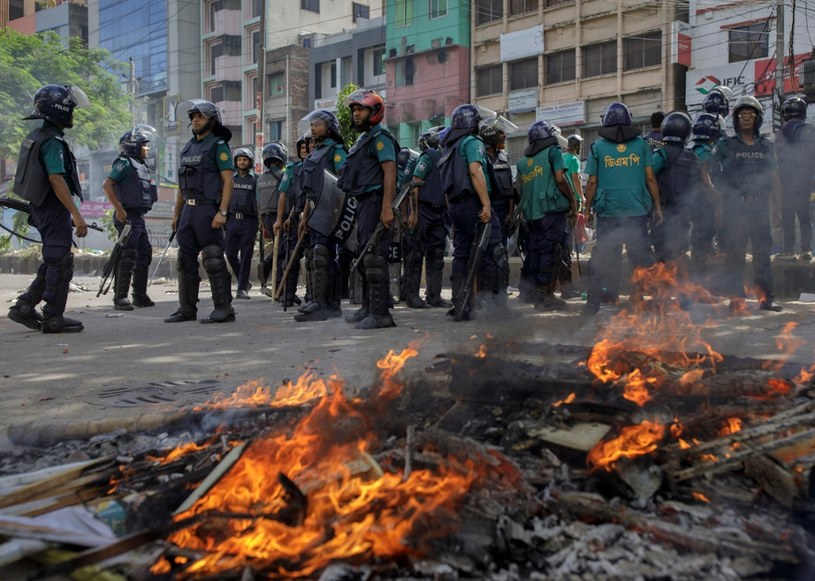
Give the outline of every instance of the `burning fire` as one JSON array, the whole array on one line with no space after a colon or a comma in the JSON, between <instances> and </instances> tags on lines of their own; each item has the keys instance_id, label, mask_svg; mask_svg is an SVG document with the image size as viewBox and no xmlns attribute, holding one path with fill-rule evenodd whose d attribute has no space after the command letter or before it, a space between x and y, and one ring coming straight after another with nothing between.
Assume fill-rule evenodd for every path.
<instances>
[{"instance_id":1,"label":"burning fire","mask_svg":"<svg viewBox=\"0 0 815 581\"><path fill-rule=\"evenodd\" d=\"M607 471L612 471L617 460L624 458L632 458L650 453L656 450L665 433L665 426L655 421L644 420L638 425L624 427L619 436L611 440L600 442L589 452L587 459L588 463L595 468L601 468Z\"/></svg>"},{"instance_id":2,"label":"burning fire","mask_svg":"<svg viewBox=\"0 0 815 581\"><path fill-rule=\"evenodd\" d=\"M743 422L740 418L736 417L732 417L727 419L726 423L718 433L719 436L724 436L736 433L743 429Z\"/></svg>"},{"instance_id":3,"label":"burning fire","mask_svg":"<svg viewBox=\"0 0 815 581\"><path fill-rule=\"evenodd\" d=\"M700 502L709 503L710 499L702 493L698 491L692 491L691 494L694 499L700 501Z\"/></svg>"},{"instance_id":4,"label":"burning fire","mask_svg":"<svg viewBox=\"0 0 815 581\"><path fill-rule=\"evenodd\" d=\"M557 401L550 405L553 408L555 408L572 403L576 398L576 394L572 391L566 398Z\"/></svg>"},{"instance_id":5,"label":"burning fire","mask_svg":"<svg viewBox=\"0 0 815 581\"><path fill-rule=\"evenodd\" d=\"M374 423L389 414L386 405L398 395L401 387L393 377L416 352L412 347L397 355L391 352L377 364L381 371L379 396L367 404L360 399L347 399L343 392L344 383L334 376L328 381L328 394L289 432L278 432L252 441L233 468L186 512L175 516L175 522L185 525L168 539L185 550L203 552L203 558L185 565L182 576L213 575L251 565L252 569L281 577L312 577L334 560L365 562L375 559L421 554L423 546L410 534L420 526L426 539L428 530L439 536L451 532L433 521L434 511L454 508L484 473L482 466L489 463L449 457L436 469L413 469L407 477L400 472L384 472L369 453L378 446ZM153 573L169 572L172 563L165 557L154 565Z\"/></svg>"},{"instance_id":6,"label":"burning fire","mask_svg":"<svg viewBox=\"0 0 815 581\"><path fill-rule=\"evenodd\" d=\"M273 391L269 386L262 385L258 380L248 382L238 387L234 393L227 397L219 396L203 406L194 407L197 412L206 409L227 409L238 406L249 407L278 407L297 406L326 395L327 389L325 381L321 379L317 379L314 372L307 372L298 378L295 383L289 381Z\"/></svg>"}]
</instances>

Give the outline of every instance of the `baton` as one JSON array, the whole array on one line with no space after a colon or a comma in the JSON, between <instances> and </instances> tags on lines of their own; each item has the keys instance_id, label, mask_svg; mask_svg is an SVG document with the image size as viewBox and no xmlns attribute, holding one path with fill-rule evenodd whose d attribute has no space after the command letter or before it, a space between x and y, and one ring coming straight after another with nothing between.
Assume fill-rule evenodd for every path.
<instances>
[{"instance_id":1,"label":"baton","mask_svg":"<svg viewBox=\"0 0 815 581\"><path fill-rule=\"evenodd\" d=\"M158 262L157 263L153 273L148 282L148 286L151 285L166 254L176 234L176 230L173 230L164 249Z\"/></svg>"},{"instance_id":2,"label":"baton","mask_svg":"<svg viewBox=\"0 0 815 581\"><path fill-rule=\"evenodd\" d=\"M273 294L273 299L276 300L279 298L279 294L285 286L285 283L289 275L289 273L295 261L293 260L289 260L281 278L280 284ZM304 230L303 234L299 238L290 256L297 256L300 249L307 236L307 230Z\"/></svg>"},{"instance_id":3,"label":"baton","mask_svg":"<svg viewBox=\"0 0 815 581\"><path fill-rule=\"evenodd\" d=\"M278 259L280 240L280 232L274 235L272 263L271 275L272 287L272 293L276 301L279 296L280 290L277 285L277 277Z\"/></svg>"}]
</instances>

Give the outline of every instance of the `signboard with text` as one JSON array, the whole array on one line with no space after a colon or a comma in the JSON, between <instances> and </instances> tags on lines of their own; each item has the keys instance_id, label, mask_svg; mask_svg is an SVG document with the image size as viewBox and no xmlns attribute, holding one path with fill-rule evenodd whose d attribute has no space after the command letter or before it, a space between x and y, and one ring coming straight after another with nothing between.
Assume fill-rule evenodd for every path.
<instances>
[{"instance_id":1,"label":"signboard with text","mask_svg":"<svg viewBox=\"0 0 815 581\"><path fill-rule=\"evenodd\" d=\"M580 125L585 123L585 101L575 101L566 103L536 108L536 121L544 120L548 123L557 125L561 127L576 125Z\"/></svg>"}]
</instances>

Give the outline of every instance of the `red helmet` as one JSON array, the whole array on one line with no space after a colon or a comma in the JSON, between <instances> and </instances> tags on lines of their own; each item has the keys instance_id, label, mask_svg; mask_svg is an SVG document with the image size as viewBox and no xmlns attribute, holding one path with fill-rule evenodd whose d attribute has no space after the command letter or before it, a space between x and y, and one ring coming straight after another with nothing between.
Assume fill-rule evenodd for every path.
<instances>
[{"instance_id":1,"label":"red helmet","mask_svg":"<svg viewBox=\"0 0 815 581\"><path fill-rule=\"evenodd\" d=\"M370 124L374 125L379 123L383 120L385 111L384 101L380 95L374 91L368 90L361 90L353 93L348 99L348 107L351 108L356 105L368 108L371 112L369 119Z\"/></svg>"}]
</instances>

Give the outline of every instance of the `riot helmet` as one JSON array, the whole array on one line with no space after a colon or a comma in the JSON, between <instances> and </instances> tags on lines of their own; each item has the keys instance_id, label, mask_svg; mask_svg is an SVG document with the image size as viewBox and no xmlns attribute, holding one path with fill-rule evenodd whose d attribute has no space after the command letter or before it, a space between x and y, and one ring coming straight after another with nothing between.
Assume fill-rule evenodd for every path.
<instances>
[{"instance_id":1,"label":"riot helmet","mask_svg":"<svg viewBox=\"0 0 815 581\"><path fill-rule=\"evenodd\" d=\"M434 149L438 148L440 140L440 135L446 128L443 126L436 126L431 128L419 136L418 145L422 151L429 149Z\"/></svg>"},{"instance_id":2,"label":"riot helmet","mask_svg":"<svg viewBox=\"0 0 815 581\"><path fill-rule=\"evenodd\" d=\"M691 118L685 113L680 111L674 111L667 114L664 118L661 125L662 141L682 144L686 143L691 134L692 126Z\"/></svg>"},{"instance_id":3,"label":"riot helmet","mask_svg":"<svg viewBox=\"0 0 815 581\"><path fill-rule=\"evenodd\" d=\"M479 110L476 106L469 104L463 104L455 108L451 115L451 130L461 129L468 130L472 132L478 128L481 117Z\"/></svg>"},{"instance_id":4,"label":"riot helmet","mask_svg":"<svg viewBox=\"0 0 815 581\"><path fill-rule=\"evenodd\" d=\"M527 134L528 138L528 143L531 144L538 140L551 138L551 137L555 136L555 132L551 126L545 121L541 120L533 123L530 127Z\"/></svg>"},{"instance_id":5,"label":"riot helmet","mask_svg":"<svg viewBox=\"0 0 815 581\"><path fill-rule=\"evenodd\" d=\"M797 96L790 96L781 104L781 116L783 121L788 121L794 119L798 119L805 122L807 113L807 105L805 100Z\"/></svg>"},{"instance_id":6,"label":"riot helmet","mask_svg":"<svg viewBox=\"0 0 815 581\"><path fill-rule=\"evenodd\" d=\"M353 115L353 108L356 106L364 107L370 110L370 115L367 123L371 126L381 123L384 118L385 110L385 106L384 101L380 95L376 92L371 90L359 90L350 95L347 99L347 104Z\"/></svg>"},{"instance_id":7,"label":"riot helmet","mask_svg":"<svg viewBox=\"0 0 815 581\"><path fill-rule=\"evenodd\" d=\"M758 135L763 121L763 108L760 102L754 97L750 95L744 95L738 99L733 109L733 116L732 114L734 128L737 133L741 133L741 123L739 119L739 114L745 109L753 109L756 115L755 123L753 129L755 134Z\"/></svg>"},{"instance_id":8,"label":"riot helmet","mask_svg":"<svg viewBox=\"0 0 815 581\"><path fill-rule=\"evenodd\" d=\"M480 129L479 133L484 143L490 146L495 146L497 145L506 139L505 133L495 125L491 124Z\"/></svg>"},{"instance_id":9,"label":"riot helmet","mask_svg":"<svg viewBox=\"0 0 815 581\"><path fill-rule=\"evenodd\" d=\"M156 129L148 125L139 124L123 134L120 138L119 143L121 152L126 156L138 159L142 159L142 149L144 145L155 139Z\"/></svg>"},{"instance_id":10,"label":"riot helmet","mask_svg":"<svg viewBox=\"0 0 815 581\"><path fill-rule=\"evenodd\" d=\"M571 134L567 139L568 148L572 150L578 151L582 145L584 139L580 135L576 134Z\"/></svg>"},{"instance_id":11,"label":"riot helmet","mask_svg":"<svg viewBox=\"0 0 815 581\"><path fill-rule=\"evenodd\" d=\"M296 147L298 158L303 159L308 156L308 148L310 144L311 140L311 136L310 132L306 132L301 135L298 139L296 143ZM307 147L306 148L306 155L302 156L300 152L303 146Z\"/></svg>"},{"instance_id":12,"label":"riot helmet","mask_svg":"<svg viewBox=\"0 0 815 581\"><path fill-rule=\"evenodd\" d=\"M270 168L273 161L277 161L284 165L288 156L287 148L282 144L278 142L273 142L264 146L262 150L262 155L263 163L266 168Z\"/></svg>"},{"instance_id":13,"label":"riot helmet","mask_svg":"<svg viewBox=\"0 0 815 581\"><path fill-rule=\"evenodd\" d=\"M632 118L627 106L620 102L613 102L606 108L602 115L602 123L603 127L623 126L631 126Z\"/></svg>"},{"instance_id":14,"label":"riot helmet","mask_svg":"<svg viewBox=\"0 0 815 581\"><path fill-rule=\"evenodd\" d=\"M231 139L232 135L230 130L223 125L220 112L215 104L209 101L202 99L191 99L184 101L177 106L181 110L186 109L186 113L191 122L194 114L198 113L207 119L207 124L197 133L205 133L210 130L213 134L227 142Z\"/></svg>"},{"instance_id":15,"label":"riot helmet","mask_svg":"<svg viewBox=\"0 0 815 581\"><path fill-rule=\"evenodd\" d=\"M298 128L303 135L309 132L312 134L312 142L321 142L326 137L330 137L336 141L341 143L344 141L341 134L339 122L336 116L333 112L323 109L319 109L310 113L301 119L298 123ZM321 123L325 129L325 134L318 137L314 135L311 129L313 123Z\"/></svg>"},{"instance_id":16,"label":"riot helmet","mask_svg":"<svg viewBox=\"0 0 815 581\"><path fill-rule=\"evenodd\" d=\"M715 87L704 96L702 107L704 112L725 117L729 114L729 103L728 98L724 92L720 87Z\"/></svg>"},{"instance_id":17,"label":"riot helmet","mask_svg":"<svg viewBox=\"0 0 815 581\"><path fill-rule=\"evenodd\" d=\"M23 119L40 119L49 121L60 126L69 128L73 126L73 110L77 107L88 107L90 102L86 94L79 87L50 84L40 88L34 95L34 110Z\"/></svg>"},{"instance_id":18,"label":"riot helmet","mask_svg":"<svg viewBox=\"0 0 815 581\"><path fill-rule=\"evenodd\" d=\"M254 154L250 148L241 147L234 150L233 155L233 162L236 166L238 157L245 157L249 159L252 164L254 164Z\"/></svg>"},{"instance_id":19,"label":"riot helmet","mask_svg":"<svg viewBox=\"0 0 815 581\"><path fill-rule=\"evenodd\" d=\"M721 135L721 129L719 123L719 116L707 113L702 113L694 120L692 127L692 139L702 141L707 140L718 141Z\"/></svg>"}]
</instances>

